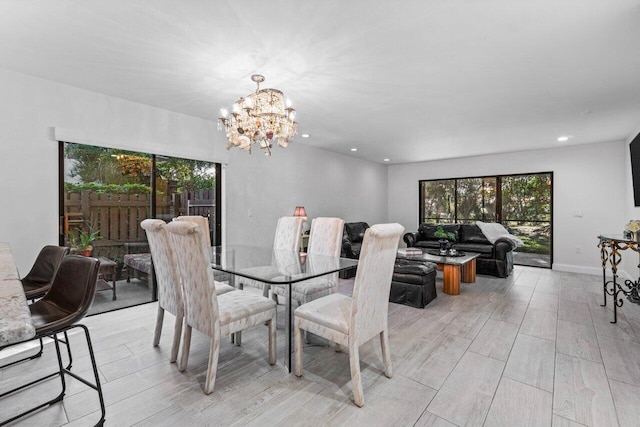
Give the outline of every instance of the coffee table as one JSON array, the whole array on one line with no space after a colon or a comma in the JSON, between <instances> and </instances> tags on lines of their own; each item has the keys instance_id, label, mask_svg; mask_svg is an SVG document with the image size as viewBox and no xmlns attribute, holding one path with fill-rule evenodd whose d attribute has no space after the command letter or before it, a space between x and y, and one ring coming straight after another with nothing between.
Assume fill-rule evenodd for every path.
<instances>
[{"instance_id":1,"label":"coffee table","mask_svg":"<svg viewBox=\"0 0 640 427\"><path fill-rule=\"evenodd\" d=\"M398 257L404 257L408 259L424 260L438 264L438 269L443 271L443 292L450 295L459 295L461 282L470 283L475 283L476 279L476 259L481 255L477 253L465 252L464 256L455 256L457 257L434 255L430 254L423 250L422 255L406 256L399 255Z\"/></svg>"}]
</instances>

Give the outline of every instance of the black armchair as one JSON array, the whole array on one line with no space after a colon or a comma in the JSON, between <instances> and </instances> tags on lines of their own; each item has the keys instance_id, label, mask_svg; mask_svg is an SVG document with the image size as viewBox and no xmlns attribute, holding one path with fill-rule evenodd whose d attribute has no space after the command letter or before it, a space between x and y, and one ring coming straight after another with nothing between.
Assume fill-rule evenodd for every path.
<instances>
[{"instance_id":1,"label":"black armchair","mask_svg":"<svg viewBox=\"0 0 640 427\"><path fill-rule=\"evenodd\" d=\"M365 222L354 222L352 223L345 223L344 227L341 256L347 258L358 259L360 254L362 242L365 232L370 226ZM355 276L356 269L354 269L341 272L340 277L343 278L350 278Z\"/></svg>"}]
</instances>

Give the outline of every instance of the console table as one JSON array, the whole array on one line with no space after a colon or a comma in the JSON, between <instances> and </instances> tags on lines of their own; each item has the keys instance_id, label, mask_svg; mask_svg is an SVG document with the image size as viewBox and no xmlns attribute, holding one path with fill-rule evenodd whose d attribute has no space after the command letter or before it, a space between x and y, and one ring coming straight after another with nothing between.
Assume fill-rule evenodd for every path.
<instances>
[{"instance_id":1,"label":"console table","mask_svg":"<svg viewBox=\"0 0 640 427\"><path fill-rule=\"evenodd\" d=\"M621 252L629 249L640 254L640 242L627 238L621 234L605 234L598 236L599 242L598 246L601 252L601 259L603 275L603 304L600 306L606 306L607 302L607 295L613 296L614 320L610 323L617 323L617 308L622 306L624 301L619 295L621 293L626 296L631 302L640 303L640 297L639 293L640 285L640 279L635 281L626 279L623 283L619 278L617 272L617 267L621 260ZM612 280L607 280L606 277L607 264L609 264L613 276Z\"/></svg>"}]
</instances>

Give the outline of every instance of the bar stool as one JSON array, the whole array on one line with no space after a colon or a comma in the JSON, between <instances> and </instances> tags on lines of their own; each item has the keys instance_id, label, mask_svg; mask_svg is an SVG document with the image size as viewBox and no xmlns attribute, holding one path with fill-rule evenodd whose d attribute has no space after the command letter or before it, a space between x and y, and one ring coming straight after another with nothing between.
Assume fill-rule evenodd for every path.
<instances>
[{"instance_id":1,"label":"bar stool","mask_svg":"<svg viewBox=\"0 0 640 427\"><path fill-rule=\"evenodd\" d=\"M96 425L103 425L105 417L105 406L93 349L88 328L78 323L85 315L93 302L99 267L99 261L93 258L71 255L63 258L49 291L43 298L29 306L36 333L31 340L49 337L53 339L57 353L58 365L57 371L38 379L1 394L0 398L24 389L42 381L56 376L60 377L62 389L58 396L46 402L40 404L9 419L0 422L0 427L39 409L63 400L66 390L65 374L69 375L91 388L97 391L101 408L101 417ZM58 333L64 333L74 328L81 328L84 332L89 352L95 380L94 384L70 371L70 367L64 367L60 350L60 340L57 336ZM67 346L71 345L67 340Z\"/></svg>"}]
</instances>

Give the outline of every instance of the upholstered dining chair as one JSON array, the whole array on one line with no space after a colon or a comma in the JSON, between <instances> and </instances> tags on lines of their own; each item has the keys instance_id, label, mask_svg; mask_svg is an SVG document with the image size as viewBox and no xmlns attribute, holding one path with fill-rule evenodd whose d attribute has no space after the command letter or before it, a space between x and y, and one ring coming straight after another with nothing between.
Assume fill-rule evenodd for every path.
<instances>
[{"instance_id":1,"label":"upholstered dining chair","mask_svg":"<svg viewBox=\"0 0 640 427\"><path fill-rule=\"evenodd\" d=\"M208 218L198 215L191 215L189 216L179 216L173 219L173 221L186 221L194 223L200 227L203 231L202 248L206 259L210 261L211 253L211 239L209 231L210 230ZM213 280L215 279L212 273L210 276L210 281L215 284L217 294L221 294L235 290L235 288L221 282Z\"/></svg>"},{"instance_id":2,"label":"upholstered dining chair","mask_svg":"<svg viewBox=\"0 0 640 427\"><path fill-rule=\"evenodd\" d=\"M269 334L269 364L275 364L276 343L275 339L276 327L276 304L268 298L241 291L231 292L219 295L209 286L210 262L204 255L201 249L204 237L201 228L194 223L174 221L166 225L171 237L182 279L185 305L185 325L179 370L184 371L187 366L192 332L193 328L210 337L211 341L210 353L204 389L205 394L209 394L214 390L221 337L233 334L253 326L262 325L267 321Z\"/></svg>"},{"instance_id":3,"label":"upholstered dining chair","mask_svg":"<svg viewBox=\"0 0 640 427\"><path fill-rule=\"evenodd\" d=\"M304 217L298 217L287 216L279 218L277 223L273 246L274 250L290 251L295 253L299 252L302 229ZM259 274L264 278L267 273L272 278L283 274L278 267L279 260L274 259L272 265L247 268L242 271L248 274L252 273ZM254 280L239 276L238 281L241 287L246 285L261 289L263 290L263 296L268 297L269 295L270 285Z\"/></svg>"},{"instance_id":4,"label":"upholstered dining chair","mask_svg":"<svg viewBox=\"0 0 640 427\"><path fill-rule=\"evenodd\" d=\"M211 255L211 244L210 227L208 218L200 215L185 215L173 218L173 221L188 221L193 222L200 226L203 231L202 247L205 252L207 259L209 259Z\"/></svg>"},{"instance_id":5,"label":"upholstered dining chair","mask_svg":"<svg viewBox=\"0 0 640 427\"><path fill-rule=\"evenodd\" d=\"M295 342L295 376L301 376L303 368L302 330L321 336L339 345L348 347L355 404L360 407L364 405L364 398L361 379L359 359L359 346L376 336L380 337L386 377L392 378L392 370L388 334L388 302L391 282L399 240L404 228L399 224L378 224L368 229L365 234L354 284L353 296L349 297L339 293L331 294L302 305L295 310L294 338Z\"/></svg>"},{"instance_id":6,"label":"upholstered dining chair","mask_svg":"<svg viewBox=\"0 0 640 427\"><path fill-rule=\"evenodd\" d=\"M69 254L69 248L51 245L47 245L41 249L30 271L25 277L21 279L22 284L27 300L32 300L44 296L50 288L60 263L65 256Z\"/></svg>"},{"instance_id":7,"label":"upholstered dining chair","mask_svg":"<svg viewBox=\"0 0 640 427\"><path fill-rule=\"evenodd\" d=\"M166 223L158 219L144 219L140 225L145 230L154 266L154 270L156 275L158 304L157 318L154 332L153 347L158 346L160 341L165 310L175 316L174 333L170 358L171 363L176 362L181 338L184 315L184 305L178 268L168 234L165 228Z\"/></svg>"},{"instance_id":8,"label":"upholstered dining chair","mask_svg":"<svg viewBox=\"0 0 640 427\"><path fill-rule=\"evenodd\" d=\"M307 254L314 254L339 257L341 252L344 222L345 221L339 218L319 217L313 219L311 225ZM292 298L300 305L321 297L335 293L338 288L338 273L307 280L299 283L295 283L291 285ZM273 285L272 290L273 299L277 302L278 296L286 296L287 288L283 285Z\"/></svg>"}]
</instances>

